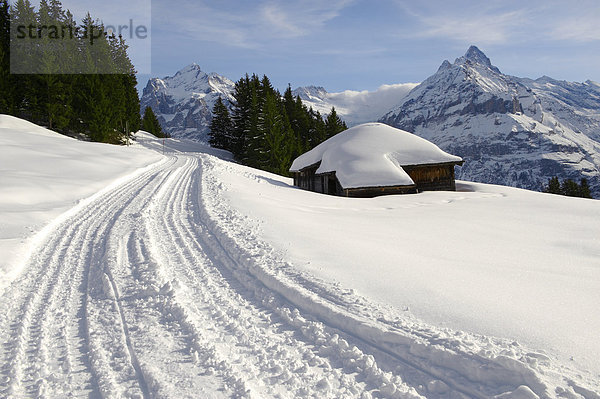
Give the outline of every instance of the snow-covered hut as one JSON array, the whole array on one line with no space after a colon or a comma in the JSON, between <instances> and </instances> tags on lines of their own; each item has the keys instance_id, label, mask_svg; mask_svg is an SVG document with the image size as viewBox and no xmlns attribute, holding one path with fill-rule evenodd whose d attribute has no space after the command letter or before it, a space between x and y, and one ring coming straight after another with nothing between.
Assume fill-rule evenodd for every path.
<instances>
[{"instance_id":1,"label":"snow-covered hut","mask_svg":"<svg viewBox=\"0 0 600 399\"><path fill-rule=\"evenodd\" d=\"M446 153L434 144L411 133L380 123L366 123L351 128L332 137L295 159L290 169L294 176L294 184L302 189L329 194L353 197L372 197L381 195L413 193L429 190L455 190L455 165L463 165L463 160L459 157Z\"/></svg>"}]
</instances>

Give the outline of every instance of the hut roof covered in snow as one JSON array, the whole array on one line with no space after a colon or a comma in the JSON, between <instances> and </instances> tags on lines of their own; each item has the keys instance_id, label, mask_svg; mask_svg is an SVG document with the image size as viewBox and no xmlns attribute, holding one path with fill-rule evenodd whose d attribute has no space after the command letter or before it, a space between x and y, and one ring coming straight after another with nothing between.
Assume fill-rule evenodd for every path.
<instances>
[{"instance_id":1,"label":"hut roof covered in snow","mask_svg":"<svg viewBox=\"0 0 600 399\"><path fill-rule=\"evenodd\" d=\"M411 133L380 123L366 123L351 128L332 137L295 159L290 169L291 172L298 172L316 165L320 162L316 174L334 172L343 189L363 187L404 186L415 184L410 176L404 171L403 166L451 163L462 163L462 158L447 153L432 143Z\"/></svg>"}]
</instances>

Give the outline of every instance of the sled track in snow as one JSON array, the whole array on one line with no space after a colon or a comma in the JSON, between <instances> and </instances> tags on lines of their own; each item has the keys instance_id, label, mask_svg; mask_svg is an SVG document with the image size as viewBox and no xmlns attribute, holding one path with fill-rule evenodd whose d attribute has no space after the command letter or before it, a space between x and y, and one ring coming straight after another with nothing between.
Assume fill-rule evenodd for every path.
<instances>
[{"instance_id":1,"label":"sled track in snow","mask_svg":"<svg viewBox=\"0 0 600 399\"><path fill-rule=\"evenodd\" d=\"M483 398L498 390L489 374L500 373L498 379L508 380L512 389L525 383L539 393L544 390L535 376L474 358L419 344L428 337L416 337L408 332L391 332L341 311L334 302L320 299L292 277L279 274L276 263L264 247L240 247L232 237L237 231L223 229L223 223L235 222L235 215L216 211L219 198L205 172L216 162L208 155L178 154L142 171L124 183L100 195L58 226L32 254L22 275L0 296L0 338L0 397L137 397L191 397L388 398L418 398L420 391L434 398Z\"/></svg>"}]
</instances>

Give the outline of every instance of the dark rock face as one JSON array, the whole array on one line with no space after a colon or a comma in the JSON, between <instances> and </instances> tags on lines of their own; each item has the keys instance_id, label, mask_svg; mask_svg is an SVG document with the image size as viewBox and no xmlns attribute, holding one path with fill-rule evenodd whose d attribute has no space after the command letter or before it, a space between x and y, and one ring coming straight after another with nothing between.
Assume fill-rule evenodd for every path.
<instances>
[{"instance_id":1,"label":"dark rock face","mask_svg":"<svg viewBox=\"0 0 600 399\"><path fill-rule=\"evenodd\" d=\"M142 114L147 105L153 109L164 130L174 137L186 138L207 143L207 136L212 118L212 109L217 99L221 97L224 102L228 103L232 98L234 83L228 79L215 73L207 74L202 71L198 65L193 64L176 73L174 76L161 79L155 78L150 80L144 90L141 100L141 108Z\"/></svg>"},{"instance_id":2,"label":"dark rock face","mask_svg":"<svg viewBox=\"0 0 600 399\"><path fill-rule=\"evenodd\" d=\"M594 82L574 83L556 81L546 77L535 80L516 78L502 74L478 48L472 46L463 57L458 58L453 64L445 60L436 73L412 90L397 107L382 117L380 121L422 136L449 152L463 157L465 164L456 170L459 179L506 185L535 190L541 190L551 176L557 176L561 179L570 178L577 181L583 177L588 179L595 197L600 198L600 85Z\"/></svg>"}]
</instances>

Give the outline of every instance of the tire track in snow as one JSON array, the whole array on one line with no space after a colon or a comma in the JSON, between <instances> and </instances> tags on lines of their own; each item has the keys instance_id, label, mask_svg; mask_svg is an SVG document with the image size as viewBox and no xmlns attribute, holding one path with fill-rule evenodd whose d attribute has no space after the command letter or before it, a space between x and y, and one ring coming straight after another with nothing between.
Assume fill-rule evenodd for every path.
<instances>
[{"instance_id":1,"label":"tire track in snow","mask_svg":"<svg viewBox=\"0 0 600 399\"><path fill-rule=\"evenodd\" d=\"M313 315L324 321L329 327L342 332L351 340L358 340L367 353L378 353L394 359L401 373L409 375L413 386L420 386L419 391L441 398L452 397L487 398L514 390L521 385L527 386L543 397L547 396L547 389L539 376L520 362L503 356L492 359L483 358L477 354L463 352L451 344L454 339L443 340L436 337L434 332L427 334L423 331L403 331L399 328L391 328L363 315L353 314L316 294L304 283L295 283L286 272L287 266L280 260L270 255L270 249L262 243L247 238L252 235L247 226L239 222L244 218L225 206L214 195L220 191L220 183L208 172L218 160L207 155L202 157L203 167L203 186L213 193L202 195L204 202L199 210L203 223L210 227L212 239L217 250L230 260L225 263L259 285L263 285L309 315Z\"/></svg>"},{"instance_id":2,"label":"tire track in snow","mask_svg":"<svg viewBox=\"0 0 600 399\"><path fill-rule=\"evenodd\" d=\"M197 266L188 271L182 269L179 275L186 288L195 287L210 288L209 295L201 291L196 295L205 297L195 302L210 303L210 298L217 298L212 302L219 307L213 314L219 319L225 314L233 333L232 338L244 337L242 345L250 348L248 354L263 353L265 348L278 346L260 340L252 347L252 341L258 339L249 334L249 326L270 326L260 334L278 338L291 333L288 337L293 343L286 348L290 353L281 360L269 353L263 357L271 361L270 365L260 364L261 356L254 356L253 363L258 363L259 373L250 373L246 380L252 387L251 392L261 391L255 380L265 379L264 386L274 382L299 396L332 397L357 397L372 391L379 397L417 397L416 392L405 385L399 377L384 372L378 368L372 357L349 345L336 334L327 332L320 323L303 318L297 310L291 310L251 276L243 273L228 264L227 253L220 247L220 251L207 241L207 228L201 221L198 203L202 194L200 187L200 170L189 179L182 179L188 188L171 190L172 195L167 202L175 211L164 212L164 225L171 240L180 240L184 245L180 250L178 260L172 263L178 267L186 265ZM278 371L285 370L295 381L270 379L265 371L270 368ZM292 376L295 370L312 367L318 372L305 379L302 372ZM234 320L254 320L241 328L235 325ZM188 195L176 197L177 192L187 193ZM273 365L273 359L277 359L281 365ZM273 390L260 393L274 395ZM298 361L294 370L288 367ZM245 313L246 309L250 310L251 318ZM257 315L266 315L261 320ZM169 259L162 259L167 264ZM185 281L186 274L190 279Z\"/></svg>"},{"instance_id":3,"label":"tire track in snow","mask_svg":"<svg viewBox=\"0 0 600 399\"><path fill-rule=\"evenodd\" d=\"M74 254L73 247L85 245L91 238L83 229L88 221L96 217L96 209L92 207L75 216L71 222L62 224L41 247L40 251L32 256L29 267L24 273L23 278L14 283L3 298L6 305L13 303L21 303L16 312L2 312L5 318L13 321L7 321L11 326L11 337L5 341L5 349L7 372L5 393L10 394L43 394L45 382L49 379L60 380L59 374L64 371L68 373L73 367L72 362L78 357L86 359L85 347L79 347L79 354L75 356L69 353L69 339L65 336L63 345L66 353L56 353L50 357L45 352L56 347L56 344L42 345L42 338L49 340L53 332L47 330L51 322L56 320L56 315L52 312L64 307L61 295L70 296L78 280L83 272L76 261L65 261L77 258L79 254ZM63 371L59 364L49 364L48 359L68 359L67 365ZM89 374L89 362L85 360L77 366ZM72 327L67 326L68 321L62 321L62 332L73 331ZM109 193L106 199L110 201L118 193ZM25 293L24 299L18 296L21 292ZM75 337L74 341L80 341L80 337Z\"/></svg>"},{"instance_id":4,"label":"tire track in snow","mask_svg":"<svg viewBox=\"0 0 600 399\"><path fill-rule=\"evenodd\" d=\"M155 192L176 173L177 158L172 158L172 165L147 181L141 183L141 188L126 206L116 212L104 232L105 238L98 265L90 270L90 300L88 307L88 323L95 326L90 328L90 344L93 348L95 368L99 370L112 370L112 373L99 373L98 381L102 394L107 397L121 396L130 397L150 397L170 391L164 388L163 378L169 375L159 373L158 378L152 371L152 364L145 363L141 360L148 350L145 343L155 335L162 333L160 323L155 321L153 325L159 327L146 331L136 321L149 315L156 304L151 301L139 301L140 288L139 281L132 278L132 268L139 266L135 253L130 253L131 246L123 237L135 237L138 227L135 222L151 200ZM174 363L191 363L181 356L187 350L179 341L173 339L164 355ZM169 295L162 292L155 295L157 300L162 300ZM202 391L196 386L189 389L196 394ZM113 327L111 332L103 329L107 324ZM177 330L171 336L181 335L181 331ZM171 393L172 397L178 397L178 393ZM220 389L219 383L211 384Z\"/></svg>"},{"instance_id":5,"label":"tire track in snow","mask_svg":"<svg viewBox=\"0 0 600 399\"><path fill-rule=\"evenodd\" d=\"M292 291L298 288L276 269L260 244L252 249L240 248L224 234L218 227L218 218L235 221L236 215L211 214L220 199L211 197L215 193L205 188L205 170L212 166L210 156L182 154L146 171L95 199L54 231L32 257L23 275L3 294L0 306L0 322L11 327L0 332L2 368L0 372L0 396L20 396L189 397L348 397L411 398L420 397L393 368L378 364L373 355L379 350L430 376L429 380L450 379L452 369L426 364L432 354L405 336L394 335L352 317L332 313L322 303ZM447 397L485 397L451 382ZM443 362L451 362L457 358L450 356ZM476 372L494 372L493 368Z\"/></svg>"},{"instance_id":6,"label":"tire track in snow","mask_svg":"<svg viewBox=\"0 0 600 399\"><path fill-rule=\"evenodd\" d=\"M165 202L166 210L161 204L158 213L163 214L161 224L165 228L160 235L168 237L168 241L176 241L182 245L176 247L177 252L169 256L177 258L173 261L164 258L163 263L170 263L171 270L169 274L177 278L177 285L184 285L195 294L193 298L182 298L180 308L181 317L185 319L184 323L191 325L196 332L196 339L202 339L200 335L210 335L213 351L220 361L216 362L226 369L229 376L244 374L243 369L248 369L248 361L243 358L244 354L237 352L234 366L231 361L227 359L227 351L229 357L236 352L232 350L237 346L249 347L248 339L235 322L235 318L240 316L242 312L239 307L249 306L243 303L233 303L226 295L230 295L235 298L235 293L227 292L227 284L222 281L215 281L215 277L206 272L206 268L210 268L209 260L201 256L201 252L192 251L188 245L189 238L184 235L180 226L181 216L185 214L185 204L192 174L195 168L188 168L178 181L174 183ZM241 396L247 394L246 384L252 385L253 377L233 381L240 387L236 394ZM246 349L251 358L252 363L256 362L254 354L258 353L257 347ZM273 362L269 368L281 373L284 369ZM263 388L268 390L272 384L264 383ZM266 345L268 337L266 334L261 345ZM199 309L194 303L199 303L203 304L203 309ZM192 267L190 261L203 267ZM183 294L179 293L175 296L181 298ZM244 342L235 342L241 338ZM207 334L206 329L213 330ZM200 325L204 331L200 332ZM259 388L254 387L254 392ZM243 362L247 363L242 367Z\"/></svg>"},{"instance_id":7,"label":"tire track in snow","mask_svg":"<svg viewBox=\"0 0 600 399\"><path fill-rule=\"evenodd\" d=\"M163 270L151 256L148 247L151 240L145 227L148 207L163 193L174 191L172 181L178 181L193 159L177 157L176 167L172 169L167 179L159 186L153 187L153 192L136 211L129 213L127 222L115 228L123 232L130 231L125 239L111 239L108 244L114 248L118 246L121 256L114 260L114 280L119 287L122 300L123 319L131 326L129 334L132 347L152 396L167 397L221 397L235 395L236 385L231 383L235 376L223 367L224 362L216 360L210 346L198 339L196 334L180 316L185 311L174 298L171 276L164 276ZM177 241L169 239L166 243L166 252ZM206 359L205 364L199 364L199 358ZM161 208L160 213L169 211ZM150 326L149 330L143 327Z\"/></svg>"},{"instance_id":8,"label":"tire track in snow","mask_svg":"<svg viewBox=\"0 0 600 399\"><path fill-rule=\"evenodd\" d=\"M110 191L86 206L68 220L62 223L38 248L37 252L32 255L22 276L5 291L2 298L2 323L11 327L8 331L3 331L3 367L0 379L0 393L7 396L67 396L76 392L85 392L93 396L98 396L98 388L94 380L89 354L89 344L86 340L87 328L87 274L94 255L94 240L100 238L101 221L110 222L112 209L101 204L127 203L127 199L153 172L158 166Z\"/></svg>"},{"instance_id":9,"label":"tire track in snow","mask_svg":"<svg viewBox=\"0 0 600 399\"><path fill-rule=\"evenodd\" d=\"M303 274L284 260L266 243L257 241L253 229L256 223L227 204L223 197L229 178L219 179L221 169L233 174L236 180L240 175L263 182L271 180L259 172L206 155L201 157L203 164L203 186L207 192L201 198L206 201L201 210L202 219L220 246L231 258L231 264L285 298L307 314L322 320L330 327L343 331L345 336L366 352L374 354L391 370L385 358L392 358L397 367L392 367L412 386L418 388L418 392L433 398L479 398L510 397L545 398L558 397L587 398L592 387L598 385L590 378L588 388L581 388L582 383L573 384L568 376L584 380L578 372L560 364L554 364L550 358L511 340L477 335L428 325L419 320L404 317L401 311L372 303L350 291L329 282L316 279L308 273Z\"/></svg>"}]
</instances>

